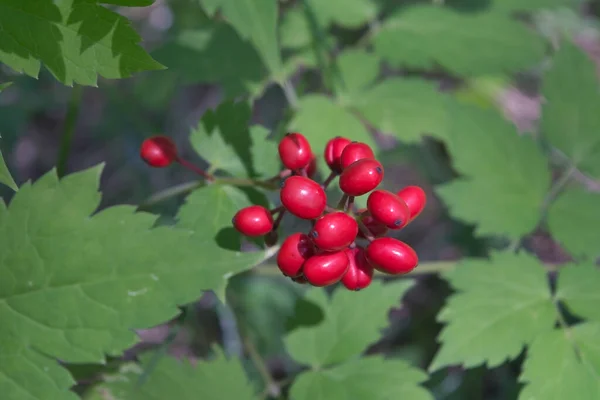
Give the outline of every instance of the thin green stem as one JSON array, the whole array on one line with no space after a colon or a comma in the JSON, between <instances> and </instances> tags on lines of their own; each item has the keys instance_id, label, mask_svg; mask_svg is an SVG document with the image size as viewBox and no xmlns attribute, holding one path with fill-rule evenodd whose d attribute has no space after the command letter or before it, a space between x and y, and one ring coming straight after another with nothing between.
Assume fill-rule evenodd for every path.
<instances>
[{"instance_id":1,"label":"thin green stem","mask_svg":"<svg viewBox=\"0 0 600 400\"><path fill-rule=\"evenodd\" d=\"M166 200L192 191L200 187L205 185L205 181L191 181L193 182L188 182L168 188L155 194L148 198L148 199L138 206L138 210L148 209L156 204Z\"/></svg>"},{"instance_id":2,"label":"thin green stem","mask_svg":"<svg viewBox=\"0 0 600 400\"><path fill-rule=\"evenodd\" d=\"M545 199L542 207L545 213L551 204L565 187L568 183L577 170L576 165L570 165L565 171L554 183L550 189Z\"/></svg>"},{"instance_id":3,"label":"thin green stem","mask_svg":"<svg viewBox=\"0 0 600 400\"><path fill-rule=\"evenodd\" d=\"M296 110L299 108L298 96L294 87L289 80L283 80L280 84L287 101L291 109Z\"/></svg>"},{"instance_id":4,"label":"thin green stem","mask_svg":"<svg viewBox=\"0 0 600 400\"><path fill-rule=\"evenodd\" d=\"M57 162L57 175L60 177L64 176L66 171L73 137L77 120L79 114L83 90L83 86L75 85L72 89L65 120Z\"/></svg>"}]
</instances>

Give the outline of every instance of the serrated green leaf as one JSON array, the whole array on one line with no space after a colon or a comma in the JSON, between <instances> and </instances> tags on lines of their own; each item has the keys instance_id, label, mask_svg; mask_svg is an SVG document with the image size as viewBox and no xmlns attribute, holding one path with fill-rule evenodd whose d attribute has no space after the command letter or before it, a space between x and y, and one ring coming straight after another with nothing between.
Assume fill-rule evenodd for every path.
<instances>
[{"instance_id":1,"label":"serrated green leaf","mask_svg":"<svg viewBox=\"0 0 600 400\"><path fill-rule=\"evenodd\" d=\"M390 78L379 83L361 95L356 107L362 116L382 132L392 135L405 142L418 142L424 133L445 140L448 121L447 102L451 100L449 96L439 92L434 84L418 79Z\"/></svg>"},{"instance_id":2,"label":"serrated green leaf","mask_svg":"<svg viewBox=\"0 0 600 400\"><path fill-rule=\"evenodd\" d=\"M393 399L432 400L433 396L418 384L427 380L427 375L421 371L400 360L386 360L382 357L376 356L372 356L350 361L326 370L318 371L311 371L301 374L295 381L291 388L290 395L294 400L336 400L357 399L384 400Z\"/></svg>"},{"instance_id":3,"label":"serrated green leaf","mask_svg":"<svg viewBox=\"0 0 600 400\"><path fill-rule=\"evenodd\" d=\"M377 6L373 0L331 0L327 1L315 0L306 0L310 5L314 12L315 16L322 25L326 27L333 23L348 28L358 28L373 20L377 14Z\"/></svg>"},{"instance_id":4,"label":"serrated green leaf","mask_svg":"<svg viewBox=\"0 0 600 400\"><path fill-rule=\"evenodd\" d=\"M360 354L367 346L378 338L381 330L387 325L388 320L387 316L390 308L399 305L400 299L413 283L409 281L402 281L385 284L375 280L369 288L359 292L353 292L338 288L329 300L325 291L321 289L312 289L306 294L306 299L320 306L324 313L323 321L315 326L298 328L285 338L287 348L291 355L296 361L316 367L342 362Z\"/></svg>"},{"instance_id":5,"label":"serrated green leaf","mask_svg":"<svg viewBox=\"0 0 600 400\"><path fill-rule=\"evenodd\" d=\"M600 344L597 339L600 337L600 322L595 321L578 324L570 329L570 333L576 346L578 349L581 359L589 366L591 370L595 371L596 375L600 375Z\"/></svg>"},{"instance_id":6,"label":"serrated green leaf","mask_svg":"<svg viewBox=\"0 0 600 400\"><path fill-rule=\"evenodd\" d=\"M182 32L171 42L158 49L152 53L157 60L169 65L169 72L175 74L186 83L217 83L223 86L226 96L232 97L249 92L253 93L257 90L265 76L265 68L257 52L249 42L242 40L230 26L224 23L215 23L203 29Z\"/></svg>"},{"instance_id":7,"label":"serrated green leaf","mask_svg":"<svg viewBox=\"0 0 600 400\"><path fill-rule=\"evenodd\" d=\"M144 7L152 5L155 1L156 0L100 0L99 3L117 5L117 6L132 7Z\"/></svg>"},{"instance_id":8,"label":"serrated green leaf","mask_svg":"<svg viewBox=\"0 0 600 400\"><path fill-rule=\"evenodd\" d=\"M149 376L149 380L138 386L139 379L145 368L147 368L155 352L144 353L141 357L140 364L124 364L118 373L106 376L105 382L93 388L92 393L87 396L85 400L162 400L172 398L180 400L217 399L253 400L257 398L241 364L238 359L227 359L221 350L217 350L215 358L207 361L200 361L194 366L188 359L180 361L171 357L162 357Z\"/></svg>"},{"instance_id":9,"label":"serrated green leaf","mask_svg":"<svg viewBox=\"0 0 600 400\"><path fill-rule=\"evenodd\" d=\"M598 237L598 225L597 223L600 219L600 207L597 206L600 202L600 196L579 188L572 188L564 191L549 208L547 220L550 231L554 238L561 243L561 245L575 257L585 256L593 259L600 254L600 241Z\"/></svg>"},{"instance_id":10,"label":"serrated green leaf","mask_svg":"<svg viewBox=\"0 0 600 400\"><path fill-rule=\"evenodd\" d=\"M337 57L337 64L342 82L336 89L336 95L339 101L345 104L352 104L357 103L361 99L362 93L369 85L373 83L379 74L380 66L380 59L374 54L361 49L350 49L343 52Z\"/></svg>"},{"instance_id":11,"label":"serrated green leaf","mask_svg":"<svg viewBox=\"0 0 600 400\"><path fill-rule=\"evenodd\" d=\"M285 12L279 26L280 40L280 44L282 48L297 49L309 46L312 41L312 36L309 23L306 17L303 9L299 6L290 9Z\"/></svg>"},{"instance_id":12,"label":"serrated green leaf","mask_svg":"<svg viewBox=\"0 0 600 400\"><path fill-rule=\"evenodd\" d=\"M278 145L275 141L268 139L269 133L268 129L259 125L256 125L249 128L249 133L252 141L252 145L250 149L252 160L253 172L256 177L266 178L274 176L281 167L281 163L278 157Z\"/></svg>"},{"instance_id":13,"label":"serrated green leaf","mask_svg":"<svg viewBox=\"0 0 600 400\"><path fill-rule=\"evenodd\" d=\"M592 264L584 264L580 265L571 265L560 270L558 281L558 287L556 297L565 302L569 309L574 313L581 317L600 321L600 293L598 290L600 283L600 270Z\"/></svg>"},{"instance_id":14,"label":"serrated green leaf","mask_svg":"<svg viewBox=\"0 0 600 400\"><path fill-rule=\"evenodd\" d=\"M546 73L543 80L542 93L545 99L542 111L541 130L551 145L557 148L570 158L579 169L596 177L600 177L600 136L598 132L600 128L600 114L598 110L600 106L600 94L595 64L584 52L565 40L554 58L553 65Z\"/></svg>"},{"instance_id":15,"label":"serrated green leaf","mask_svg":"<svg viewBox=\"0 0 600 400\"><path fill-rule=\"evenodd\" d=\"M377 145L361 121L349 111L325 96L316 94L302 97L299 102L299 110L290 123L289 129L300 132L308 138L315 154L322 152L327 142L332 138L339 135L354 140L364 142L375 148ZM324 172L327 167L322 157L318 157L319 167Z\"/></svg>"},{"instance_id":16,"label":"serrated green leaf","mask_svg":"<svg viewBox=\"0 0 600 400\"><path fill-rule=\"evenodd\" d=\"M569 340L570 335L560 330L554 330L539 335L533 342L528 351L528 355L523 367L522 373L519 380L527 384L519 395L519 400L533 400L537 399L552 400L562 400L574 396L578 399L585 400L595 400L600 398L600 370L588 363L586 359L579 360L574 343ZM576 331L581 328L588 329L582 325L572 329L573 336L577 337ZM595 336L592 343L597 342L597 336ZM600 332L596 328L596 335Z\"/></svg>"},{"instance_id":17,"label":"serrated green leaf","mask_svg":"<svg viewBox=\"0 0 600 400\"><path fill-rule=\"evenodd\" d=\"M530 343L540 334L552 328L555 322L555 310L547 280L546 271L537 259L525 254L493 253L490 260L467 259L445 275L449 282L458 292L450 297L446 305L437 318L446 324L438 338L442 344L429 369L435 371L444 366L460 364L467 368L473 367L484 363L489 367L493 367L518 356L524 346Z\"/></svg>"},{"instance_id":18,"label":"serrated green leaf","mask_svg":"<svg viewBox=\"0 0 600 400\"><path fill-rule=\"evenodd\" d=\"M96 167L70 175L59 181L54 170L49 172L33 184L27 183L17 192L6 210L0 210L0 255L0 274L5 278L0 281L0 352L0 393L12 399L73 399L71 378L51 357L70 363L103 363L105 354L117 355L135 343L137 338L132 330L150 327L170 319L178 313L177 305L188 303L198 298L202 291L218 287L226 277L251 267L271 254L263 252L242 253L223 244L232 245L221 232L231 218L232 204L248 204L237 189L212 185L189 196L180 213L178 227L153 227L157 216L138 212L134 206L118 206L105 209L90 217L99 205L100 195L97 190L101 167Z\"/></svg>"},{"instance_id":19,"label":"serrated green leaf","mask_svg":"<svg viewBox=\"0 0 600 400\"><path fill-rule=\"evenodd\" d=\"M127 19L100 5L94 0L60 0L53 2L42 0L32 1L10 0L0 0L0 61L15 70L34 77L38 76L41 62L61 82L69 86L76 84L96 86L99 75L109 79L127 78L138 72L163 69L163 66L151 58L139 44L141 38L130 25Z\"/></svg>"},{"instance_id":20,"label":"serrated green leaf","mask_svg":"<svg viewBox=\"0 0 600 400\"><path fill-rule=\"evenodd\" d=\"M560 7L575 7L581 0L530 0L526 1L518 0L494 0L490 1L474 0L449 0L444 3L460 10L467 10L471 11L475 9L484 9L488 8L492 11L497 12L511 13L520 11L521 12L533 11L547 9L552 9Z\"/></svg>"},{"instance_id":21,"label":"serrated green leaf","mask_svg":"<svg viewBox=\"0 0 600 400\"><path fill-rule=\"evenodd\" d=\"M4 184L9 187L15 191L18 191L18 187L11 174L7 166L2 153L0 150L0 183Z\"/></svg>"},{"instance_id":22,"label":"serrated green leaf","mask_svg":"<svg viewBox=\"0 0 600 400\"><path fill-rule=\"evenodd\" d=\"M219 9L223 16L243 38L247 38L253 43L264 62L273 75L277 76L281 72L282 66L282 62L279 49L277 30L278 8L278 3L274 0L201 0L201 4L209 15L214 15Z\"/></svg>"},{"instance_id":23,"label":"serrated green leaf","mask_svg":"<svg viewBox=\"0 0 600 400\"><path fill-rule=\"evenodd\" d=\"M437 187L437 191L449 206L451 215L466 222L477 224L476 234L481 235L498 234L517 239L533 230L541 217L541 207L550 185L551 178L546 159L536 143L528 136L519 136L514 126L494 110L482 109L476 106L449 102L448 147L452 155L454 168L465 177Z\"/></svg>"},{"instance_id":24,"label":"serrated green leaf","mask_svg":"<svg viewBox=\"0 0 600 400\"><path fill-rule=\"evenodd\" d=\"M486 12L471 14L462 13L434 5L413 6L397 13L384 22L380 30L373 38L375 50L382 58L397 66L430 69L438 64L451 72L461 75L476 75L510 73L531 67L542 60L545 49L545 42L524 25L501 14Z\"/></svg>"}]
</instances>

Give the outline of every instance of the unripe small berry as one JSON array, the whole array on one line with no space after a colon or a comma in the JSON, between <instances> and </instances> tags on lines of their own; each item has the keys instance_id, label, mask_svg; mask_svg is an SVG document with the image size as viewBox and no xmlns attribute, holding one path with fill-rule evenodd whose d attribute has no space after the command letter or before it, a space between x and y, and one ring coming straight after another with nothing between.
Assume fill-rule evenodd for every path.
<instances>
[{"instance_id":1,"label":"unripe small berry","mask_svg":"<svg viewBox=\"0 0 600 400\"><path fill-rule=\"evenodd\" d=\"M301 219L314 219L320 216L325 209L327 200L326 194L321 186L316 182L306 177L298 176L291 176L284 181L280 193L280 198L283 205L290 213Z\"/></svg>"},{"instance_id":2,"label":"unripe small berry","mask_svg":"<svg viewBox=\"0 0 600 400\"><path fill-rule=\"evenodd\" d=\"M140 156L149 166L157 168L163 168L168 166L177 159L177 150L175 144L169 137L160 135L158 136L154 136L144 140L140 148Z\"/></svg>"},{"instance_id":3,"label":"unripe small berry","mask_svg":"<svg viewBox=\"0 0 600 400\"><path fill-rule=\"evenodd\" d=\"M374 268L370 265L365 256L364 249L359 247L352 249L347 249L346 252L349 259L349 267L342 279L342 284L349 290L357 291L366 288L371 284L374 272Z\"/></svg>"},{"instance_id":4,"label":"unripe small berry","mask_svg":"<svg viewBox=\"0 0 600 400\"><path fill-rule=\"evenodd\" d=\"M299 133L287 133L281 140L278 147L279 155L284 166L292 170L297 170L306 167L310 162L313 155L310 144L309 143L305 136Z\"/></svg>"},{"instance_id":5,"label":"unripe small berry","mask_svg":"<svg viewBox=\"0 0 600 400\"><path fill-rule=\"evenodd\" d=\"M246 236L252 237L256 237L265 235L271 231L273 227L273 219L269 210L264 207L256 205L253 205L239 210L233 218L232 223L236 230Z\"/></svg>"},{"instance_id":6,"label":"unripe small berry","mask_svg":"<svg viewBox=\"0 0 600 400\"><path fill-rule=\"evenodd\" d=\"M321 287L328 286L340 281L348 269L349 265L349 261L346 252L344 251L330 253L326 252L314 255L304 262L303 273L305 277L311 285Z\"/></svg>"},{"instance_id":7,"label":"unripe small berry","mask_svg":"<svg viewBox=\"0 0 600 400\"><path fill-rule=\"evenodd\" d=\"M340 167L342 170L346 168L355 162L362 159L374 159L375 157L374 153L370 146L364 143L358 142L354 141L356 142L352 142L345 147L340 157Z\"/></svg>"},{"instance_id":8,"label":"unripe small berry","mask_svg":"<svg viewBox=\"0 0 600 400\"><path fill-rule=\"evenodd\" d=\"M324 215L317 220L309 234L314 244L319 248L326 251L334 251L341 250L349 246L355 240L358 233L358 225L355 219L343 212L335 212Z\"/></svg>"},{"instance_id":9,"label":"unripe small berry","mask_svg":"<svg viewBox=\"0 0 600 400\"><path fill-rule=\"evenodd\" d=\"M413 220L422 212L426 205L426 195L423 189L417 186L408 186L397 192L398 197L400 197L406 203L410 213L409 217L409 221Z\"/></svg>"},{"instance_id":10,"label":"unripe small berry","mask_svg":"<svg viewBox=\"0 0 600 400\"><path fill-rule=\"evenodd\" d=\"M302 273L302 267L305 261L314 254L314 249L309 237L305 234L301 233L294 233L285 239L277 255L277 264L282 273L287 276L294 277L300 276Z\"/></svg>"},{"instance_id":11,"label":"unripe small berry","mask_svg":"<svg viewBox=\"0 0 600 400\"><path fill-rule=\"evenodd\" d=\"M367 259L372 266L381 272L393 275L399 275L411 272L418 264L418 257L415 251L408 244L393 238L387 237L383 237L374 240L367 246L365 254Z\"/></svg>"},{"instance_id":12,"label":"unripe small berry","mask_svg":"<svg viewBox=\"0 0 600 400\"><path fill-rule=\"evenodd\" d=\"M341 173L342 169L340 160L343 150L352 142L348 139L343 137L338 136L328 141L325 148L324 153L324 158L327 164L332 171L339 173Z\"/></svg>"},{"instance_id":13,"label":"unripe small berry","mask_svg":"<svg viewBox=\"0 0 600 400\"><path fill-rule=\"evenodd\" d=\"M384 224L391 229L401 229L409 223L410 219L410 212L405 202L398 196L391 192L384 190L376 190L371 192L367 200L367 207L372 217L376 220Z\"/></svg>"},{"instance_id":14,"label":"unripe small berry","mask_svg":"<svg viewBox=\"0 0 600 400\"><path fill-rule=\"evenodd\" d=\"M339 186L342 191L348 195L353 196L360 196L365 194L376 188L381 182L384 176L384 170L382 165L376 159L361 159L352 164L345 169L340 176L339 182Z\"/></svg>"}]
</instances>

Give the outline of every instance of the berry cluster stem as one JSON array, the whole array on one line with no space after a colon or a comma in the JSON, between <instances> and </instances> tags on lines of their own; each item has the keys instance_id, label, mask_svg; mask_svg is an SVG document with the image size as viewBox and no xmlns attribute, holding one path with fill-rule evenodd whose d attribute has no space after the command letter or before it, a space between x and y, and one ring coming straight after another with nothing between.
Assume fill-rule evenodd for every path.
<instances>
[{"instance_id":1,"label":"berry cluster stem","mask_svg":"<svg viewBox=\"0 0 600 400\"><path fill-rule=\"evenodd\" d=\"M334 171L333 170L325 180L322 185L323 189L327 189L327 188L329 185L335 178L338 174Z\"/></svg>"},{"instance_id":2,"label":"berry cluster stem","mask_svg":"<svg viewBox=\"0 0 600 400\"><path fill-rule=\"evenodd\" d=\"M346 194L343 194L338 203L336 207L338 210L345 209L346 204L349 198L350 197Z\"/></svg>"},{"instance_id":3,"label":"berry cluster stem","mask_svg":"<svg viewBox=\"0 0 600 400\"><path fill-rule=\"evenodd\" d=\"M361 219L362 218L357 218L357 223L360 230L366 239L370 242L374 240L375 239L371 232Z\"/></svg>"},{"instance_id":4,"label":"berry cluster stem","mask_svg":"<svg viewBox=\"0 0 600 400\"><path fill-rule=\"evenodd\" d=\"M184 167L191 171L192 171L201 176L207 181L209 182L213 182L215 181L215 177L192 163L180 157L177 157L176 162L177 162Z\"/></svg>"}]
</instances>

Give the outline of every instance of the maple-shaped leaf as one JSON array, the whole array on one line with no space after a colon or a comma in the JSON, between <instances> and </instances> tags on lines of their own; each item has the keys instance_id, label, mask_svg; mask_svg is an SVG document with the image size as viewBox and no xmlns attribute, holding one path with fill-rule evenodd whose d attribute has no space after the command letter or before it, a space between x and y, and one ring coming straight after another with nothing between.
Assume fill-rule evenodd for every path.
<instances>
[{"instance_id":1,"label":"maple-shaped leaf","mask_svg":"<svg viewBox=\"0 0 600 400\"><path fill-rule=\"evenodd\" d=\"M380 59L374 54L361 49L352 49L343 51L337 58L337 65L341 80L335 89L338 100L345 105L350 105L359 101L365 89L373 83L379 74L380 68Z\"/></svg>"},{"instance_id":2,"label":"maple-shaped leaf","mask_svg":"<svg viewBox=\"0 0 600 400\"><path fill-rule=\"evenodd\" d=\"M95 213L101 199L97 189L102 167L96 167L58 179L53 170L35 182L22 185L7 207L0 206L0 276L0 369L0 394L9 399L74 399L74 395L68 391L74 381L55 359L70 363L104 363L105 354L118 355L137 341L133 329L148 328L173 318L179 311L177 306L196 300L203 291L220 287L228 276L248 268L273 254L264 252L242 253L228 240L233 205L249 205L250 201L241 190L225 186L212 185L191 194L180 212L178 226L153 228L158 217L137 211L135 206L115 206ZM190 204L204 206L202 214L189 210Z\"/></svg>"},{"instance_id":3,"label":"maple-shaped leaf","mask_svg":"<svg viewBox=\"0 0 600 400\"><path fill-rule=\"evenodd\" d=\"M85 395L84 400L134 400L167 399L172 398L180 400L215 399L256 400L253 386L249 383L239 359L228 359L221 350L215 349L215 356L208 360L201 360L192 362L186 359L180 360L170 357L161 357L156 365L142 383L140 379L146 370L151 367L156 352L151 352L140 355L140 363L130 363L122 365L117 373L104 375L105 382L94 387Z\"/></svg>"},{"instance_id":4,"label":"maple-shaped leaf","mask_svg":"<svg viewBox=\"0 0 600 400\"><path fill-rule=\"evenodd\" d=\"M581 317L590 319L600 321L600 293L598 290L600 283L600 271L598 267L590 263L589 264L571 265L561 268L558 279L557 290L556 297L566 303L570 311Z\"/></svg>"},{"instance_id":5,"label":"maple-shaped leaf","mask_svg":"<svg viewBox=\"0 0 600 400\"><path fill-rule=\"evenodd\" d=\"M151 58L139 44L141 38L131 26L127 19L101 5L95 0L59 0L51 2L44 0L23 1L19 0L0 0L0 62L17 71L37 78L42 62L56 79L68 86L76 84L96 86L99 75L105 78L114 79L129 77L138 72L163 69L163 66Z\"/></svg>"},{"instance_id":6,"label":"maple-shaped leaf","mask_svg":"<svg viewBox=\"0 0 600 400\"><path fill-rule=\"evenodd\" d=\"M315 326L297 328L285 338L285 344L292 357L298 362L310 365L314 368L345 361L359 354L379 337L382 329L387 325L388 321L387 317L389 309L400 304L400 299L414 282L402 281L385 284L375 280L368 288L358 293L341 289L335 290L330 300L325 291L319 288L311 289L305 296L306 300L319 306L323 312L323 320Z\"/></svg>"},{"instance_id":7,"label":"maple-shaped leaf","mask_svg":"<svg viewBox=\"0 0 600 400\"><path fill-rule=\"evenodd\" d=\"M445 275L457 293L451 296L438 316L440 321L446 323L439 337L441 347L431 364L430 372L445 366L459 364L469 368L485 363L489 367L493 367L518 356L526 345L530 343L540 334L553 328L556 318L556 313L547 281L546 271L537 259L525 254L493 253L490 260L478 259L467 259Z\"/></svg>"},{"instance_id":8,"label":"maple-shaped leaf","mask_svg":"<svg viewBox=\"0 0 600 400\"><path fill-rule=\"evenodd\" d=\"M519 380L526 384L519 396L519 400L532 400L536 399L553 400L561 400L573 397L583 400L595 400L600 398L600 350L597 344L597 339L600 332L600 324L596 323L592 324L585 323L569 329L569 332L565 332L561 329L542 333L534 340L528 350L526 360Z\"/></svg>"},{"instance_id":9,"label":"maple-shaped leaf","mask_svg":"<svg viewBox=\"0 0 600 400\"><path fill-rule=\"evenodd\" d=\"M551 178L547 160L534 140L527 136L519 136L514 125L507 121L496 111L456 102L448 102L448 121L447 142L455 169L464 176L460 178L438 187L437 191L449 206L451 215L466 222L476 224L476 234L481 235L505 235L516 240L536 227L541 216L541 208L550 186Z\"/></svg>"},{"instance_id":10,"label":"maple-shaped leaf","mask_svg":"<svg viewBox=\"0 0 600 400\"><path fill-rule=\"evenodd\" d=\"M439 65L451 72L460 75L477 75L511 73L534 66L543 59L545 48L544 40L520 22L502 14L489 11L471 14L458 12L448 8L434 5L420 5L404 8L384 21L381 28L372 39L376 53L394 65L400 67L430 69Z\"/></svg>"},{"instance_id":11,"label":"maple-shaped leaf","mask_svg":"<svg viewBox=\"0 0 600 400\"><path fill-rule=\"evenodd\" d=\"M552 66L544 75L542 90L544 98L540 128L548 142L569 157L573 164L583 171L596 177L600 177L600 136L598 132L600 128L600 114L598 110L600 106L600 87L597 76L596 67L591 58L573 44L567 41L562 41L560 49L554 57Z\"/></svg>"},{"instance_id":12,"label":"maple-shaped leaf","mask_svg":"<svg viewBox=\"0 0 600 400\"><path fill-rule=\"evenodd\" d=\"M290 390L290 397L296 400L335 400L358 399L383 400L394 399L432 400L433 396L419 384L427 380L427 375L423 372L400 360L385 359L379 356L370 356L363 358L349 361L331 368L317 371L311 371L303 373L295 380Z\"/></svg>"}]
</instances>

